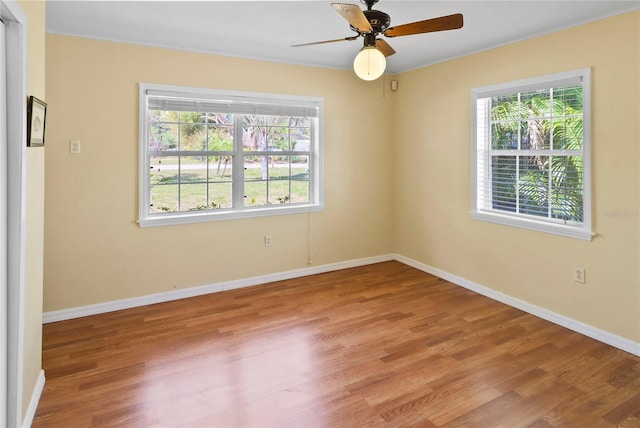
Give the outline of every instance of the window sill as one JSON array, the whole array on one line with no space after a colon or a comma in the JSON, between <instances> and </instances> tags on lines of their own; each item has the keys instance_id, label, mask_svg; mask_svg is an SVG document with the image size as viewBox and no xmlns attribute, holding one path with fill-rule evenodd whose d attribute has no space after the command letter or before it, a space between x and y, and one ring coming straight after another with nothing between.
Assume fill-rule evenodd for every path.
<instances>
[{"instance_id":1,"label":"window sill","mask_svg":"<svg viewBox=\"0 0 640 428\"><path fill-rule=\"evenodd\" d=\"M577 239L588 241L592 241L593 233L585 225L554 223L527 218L516 217L493 212L483 211L476 211L472 213L472 217L477 220L486 221L507 226L536 231L562 236Z\"/></svg>"},{"instance_id":2,"label":"window sill","mask_svg":"<svg viewBox=\"0 0 640 428\"><path fill-rule=\"evenodd\" d=\"M143 227L166 226L172 225L196 223L250 218L313 212L322 211L325 205L317 204L306 204L304 205L299 205L283 207L253 208L242 210L226 210L198 212L169 213L150 215L144 218L138 219L138 226Z\"/></svg>"}]
</instances>

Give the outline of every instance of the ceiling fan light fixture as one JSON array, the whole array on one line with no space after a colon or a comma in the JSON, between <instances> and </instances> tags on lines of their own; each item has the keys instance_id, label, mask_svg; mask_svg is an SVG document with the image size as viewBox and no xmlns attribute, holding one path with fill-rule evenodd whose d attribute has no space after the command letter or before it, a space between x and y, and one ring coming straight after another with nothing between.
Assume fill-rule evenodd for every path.
<instances>
[{"instance_id":1,"label":"ceiling fan light fixture","mask_svg":"<svg viewBox=\"0 0 640 428\"><path fill-rule=\"evenodd\" d=\"M386 66L386 57L374 46L365 46L356 56L354 60L354 70L357 76L362 79L368 81L376 80L378 78L384 73Z\"/></svg>"}]
</instances>

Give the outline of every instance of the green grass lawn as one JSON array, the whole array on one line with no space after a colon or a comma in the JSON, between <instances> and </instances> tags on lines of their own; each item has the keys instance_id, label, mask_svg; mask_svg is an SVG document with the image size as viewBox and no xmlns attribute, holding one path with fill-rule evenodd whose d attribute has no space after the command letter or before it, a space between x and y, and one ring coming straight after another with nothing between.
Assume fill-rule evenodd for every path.
<instances>
[{"instance_id":1,"label":"green grass lawn","mask_svg":"<svg viewBox=\"0 0 640 428\"><path fill-rule=\"evenodd\" d=\"M216 208L232 208L232 198L231 167L227 166L226 171L222 164L218 170L218 162L210 163L207 170L206 162L199 162L191 164L196 166L192 169L166 169L158 168L151 174L151 213L186 211L211 208L214 203ZM287 203L301 203L309 201L309 192L308 171L305 164L293 164L290 172L288 163L276 163L274 168L268 167L268 178L263 180L261 167L245 169L245 207Z\"/></svg>"}]
</instances>

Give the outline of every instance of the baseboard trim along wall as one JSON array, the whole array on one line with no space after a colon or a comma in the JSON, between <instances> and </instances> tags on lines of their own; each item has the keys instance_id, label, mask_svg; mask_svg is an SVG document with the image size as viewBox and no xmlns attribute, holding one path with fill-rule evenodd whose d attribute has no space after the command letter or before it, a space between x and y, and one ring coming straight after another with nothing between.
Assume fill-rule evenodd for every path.
<instances>
[{"instance_id":1,"label":"baseboard trim along wall","mask_svg":"<svg viewBox=\"0 0 640 428\"><path fill-rule=\"evenodd\" d=\"M499 292L487 287L411 259L400 255L394 255L393 259L418 269L485 296L566 328L640 357L640 343L627 339L551 311L524 301Z\"/></svg>"},{"instance_id":2,"label":"baseboard trim along wall","mask_svg":"<svg viewBox=\"0 0 640 428\"><path fill-rule=\"evenodd\" d=\"M384 255L292 270L283 272L212 284L198 286L161 293L74 308L48 312L43 313L43 324L66 320L152 304L159 303L239 288L248 287L278 281L388 261L395 260L485 296L599 341L640 357L640 343L627 339L540 307L519 299L496 291L490 288L460 277L398 254Z\"/></svg>"},{"instance_id":3,"label":"baseboard trim along wall","mask_svg":"<svg viewBox=\"0 0 640 428\"><path fill-rule=\"evenodd\" d=\"M27 428L31 427L35 416L38 404L44 388L45 382L45 371L41 369L30 401L24 419L22 427Z\"/></svg>"},{"instance_id":4,"label":"baseboard trim along wall","mask_svg":"<svg viewBox=\"0 0 640 428\"><path fill-rule=\"evenodd\" d=\"M234 289L247 287L317 274L394 260L393 255L378 256L308 267L277 273L258 276L242 279L191 287L143 296L61 310L47 312L43 313L43 324L49 323L137 307L219 292Z\"/></svg>"}]
</instances>

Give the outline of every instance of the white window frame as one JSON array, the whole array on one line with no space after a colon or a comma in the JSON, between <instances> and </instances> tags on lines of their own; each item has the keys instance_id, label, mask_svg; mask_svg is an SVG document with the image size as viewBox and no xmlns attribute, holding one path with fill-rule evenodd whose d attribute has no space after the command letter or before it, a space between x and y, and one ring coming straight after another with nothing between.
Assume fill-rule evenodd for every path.
<instances>
[{"instance_id":1,"label":"white window frame","mask_svg":"<svg viewBox=\"0 0 640 428\"><path fill-rule=\"evenodd\" d=\"M590 68L576 70L533 78L474 88L471 92L472 199L472 218L479 220L590 241L593 235L591 227L591 137L590 133L591 123L591 75ZM579 223L494 209L487 203L493 198L483 196L483 192L491 192L491 187L486 183L491 183L491 161L490 157L491 145L490 125L488 127L489 115L480 117L477 105L484 99L494 96L520 93L534 90L564 87L581 83L583 90L583 146L580 154L583 160L583 222ZM565 155L570 151L560 150L543 150L538 153L544 155ZM486 120L484 124L478 124L478 120ZM484 136L479 129L487 130Z\"/></svg>"},{"instance_id":2,"label":"white window frame","mask_svg":"<svg viewBox=\"0 0 640 428\"><path fill-rule=\"evenodd\" d=\"M139 205L138 224L142 227L213 221L322 211L324 206L323 122L323 98L221 90L146 83L139 83L139 148L140 152L139 173ZM280 106L306 106L310 108L317 108L317 118L312 121L312 137L309 150L309 203L245 207L241 198L243 191L243 156L256 156L255 152L244 152L241 142L241 126L236 132L240 132L240 137L236 136L233 152L233 208L213 210L161 213L150 213L150 166L148 126L148 94L158 94L182 98L245 103L268 104Z\"/></svg>"}]
</instances>

